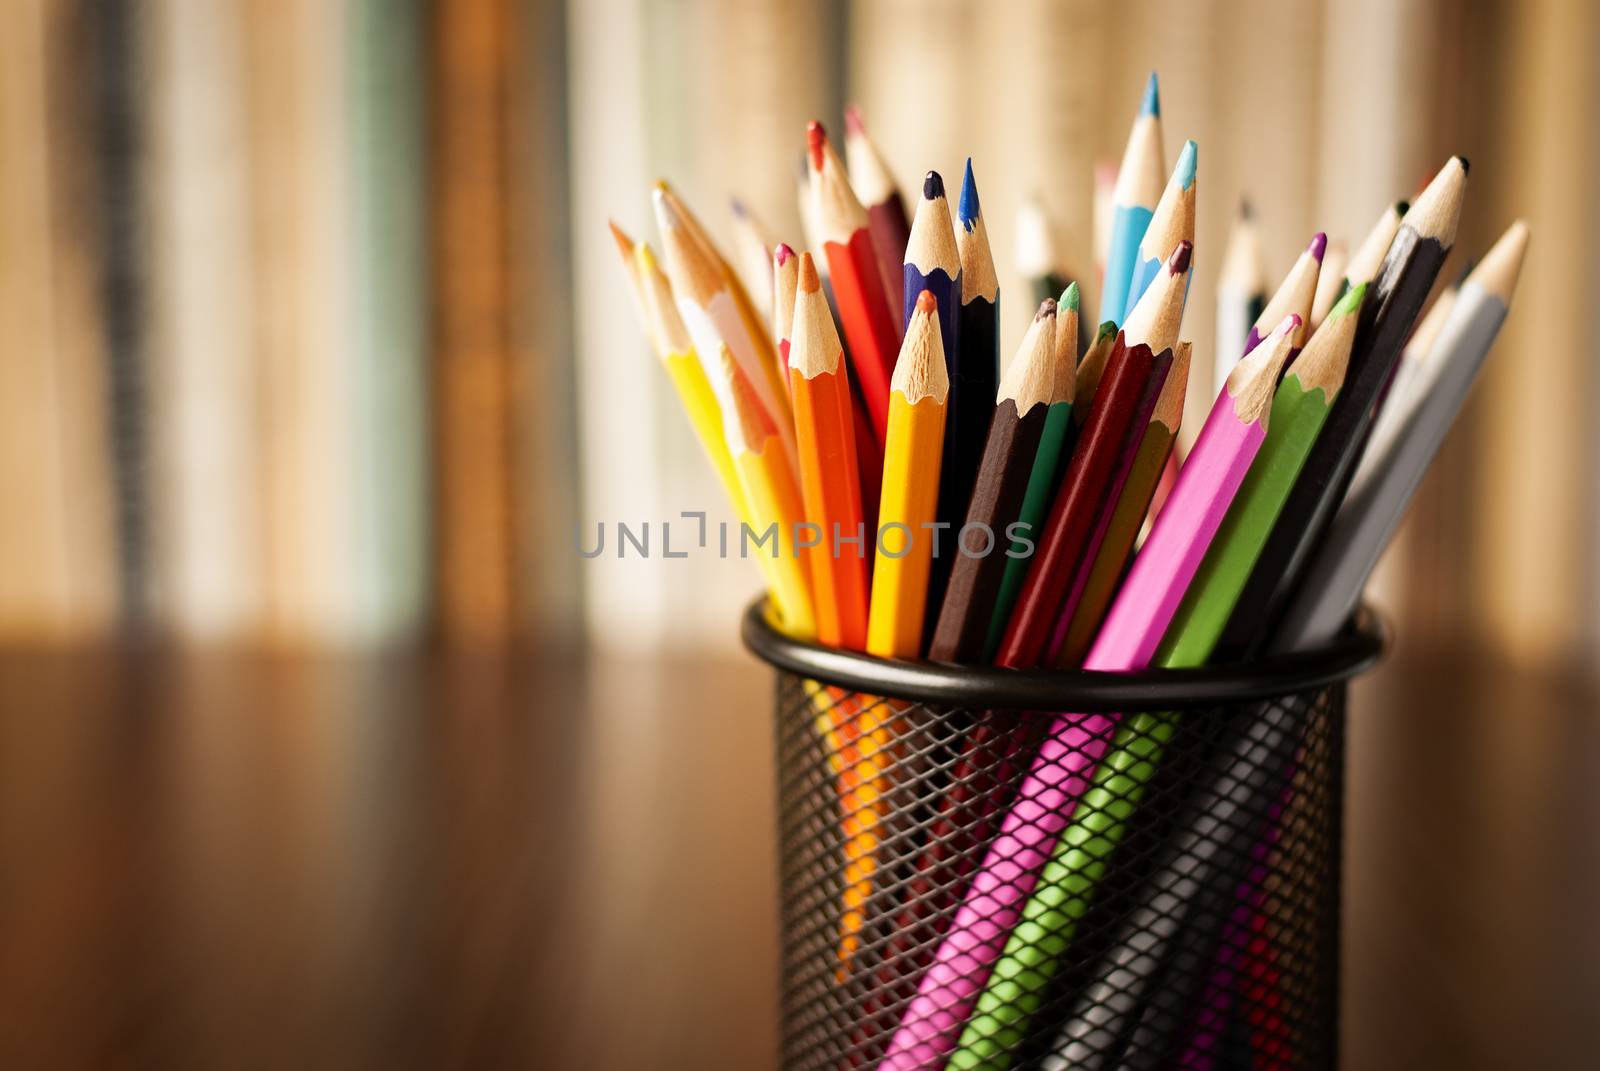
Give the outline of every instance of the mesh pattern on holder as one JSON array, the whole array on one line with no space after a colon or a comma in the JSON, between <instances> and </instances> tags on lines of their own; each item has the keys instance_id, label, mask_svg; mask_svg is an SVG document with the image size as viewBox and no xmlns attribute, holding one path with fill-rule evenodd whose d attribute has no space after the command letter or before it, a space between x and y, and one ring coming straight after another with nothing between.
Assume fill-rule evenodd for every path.
<instances>
[{"instance_id":1,"label":"mesh pattern on holder","mask_svg":"<svg viewBox=\"0 0 1600 1071\"><path fill-rule=\"evenodd\" d=\"M880 698L778 673L776 701L782 914L782 1056L786 1069L878 1068L898 1031L914 1025L919 986L938 1002L960 991L970 996L941 1041L895 1067L1016 1068L1208 1067L1322 1068L1336 1063L1340 844L1345 712L1343 683L1249 703L1178 712L1126 711L1075 738L1093 775L1055 817L1043 870L999 877L1015 883L1016 918L1002 920L1003 948L960 961L947 993L924 978L1055 716Z\"/></svg>"}]
</instances>

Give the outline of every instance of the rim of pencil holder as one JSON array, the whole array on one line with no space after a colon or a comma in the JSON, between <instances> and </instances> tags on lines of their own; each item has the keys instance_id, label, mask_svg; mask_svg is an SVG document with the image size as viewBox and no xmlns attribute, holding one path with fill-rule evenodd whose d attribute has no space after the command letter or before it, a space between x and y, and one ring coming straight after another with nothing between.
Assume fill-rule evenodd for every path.
<instances>
[{"instance_id":1,"label":"rim of pencil holder","mask_svg":"<svg viewBox=\"0 0 1600 1071\"><path fill-rule=\"evenodd\" d=\"M833 686L943 706L1041 712L1063 711L1100 712L1205 708L1237 704L1314 691L1348 680L1368 670L1383 657L1389 642L1389 629L1379 614L1363 603L1337 637L1323 646L1236 663L1188 669L1155 669L1121 673L1081 670L1019 669L888 659L831 648L785 636L773 626L765 596L754 599L744 613L741 629L742 642L757 657L777 669Z\"/></svg>"}]
</instances>

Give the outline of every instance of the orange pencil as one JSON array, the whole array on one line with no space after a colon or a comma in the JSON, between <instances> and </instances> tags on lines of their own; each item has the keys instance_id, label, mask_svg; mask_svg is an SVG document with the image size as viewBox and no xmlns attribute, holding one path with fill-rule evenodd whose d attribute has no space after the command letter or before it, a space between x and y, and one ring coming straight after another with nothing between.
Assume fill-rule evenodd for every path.
<instances>
[{"instance_id":1,"label":"orange pencil","mask_svg":"<svg viewBox=\"0 0 1600 1071\"><path fill-rule=\"evenodd\" d=\"M869 597L868 561L875 541L865 528L852 416L852 402L840 343L811 254L800 255L789 360L790 392L794 407L801 487L806 520L819 528L807 551L817 611L818 637L825 645L861 651L866 646Z\"/></svg>"}]
</instances>

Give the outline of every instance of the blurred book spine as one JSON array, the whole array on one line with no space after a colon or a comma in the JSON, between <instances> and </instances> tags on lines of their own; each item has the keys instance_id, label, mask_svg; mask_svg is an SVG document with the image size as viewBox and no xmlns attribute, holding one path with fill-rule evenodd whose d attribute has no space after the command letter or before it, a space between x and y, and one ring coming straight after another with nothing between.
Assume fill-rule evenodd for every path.
<instances>
[{"instance_id":1,"label":"blurred book spine","mask_svg":"<svg viewBox=\"0 0 1600 1071\"><path fill-rule=\"evenodd\" d=\"M428 607L430 571L429 512L428 313L424 213L424 80L421 0L350 0L349 73L351 185L353 241L353 410L350 426L353 441L355 526L352 558L358 625L364 637L379 640L409 638L420 632Z\"/></svg>"},{"instance_id":2,"label":"blurred book spine","mask_svg":"<svg viewBox=\"0 0 1600 1071\"><path fill-rule=\"evenodd\" d=\"M158 619L164 630L183 639L209 641L248 639L259 629L265 600L261 582L263 506L258 458L266 449L257 401L256 362L251 310L254 269L249 209L251 144L247 124L244 0L149 0L144 38L150 102L145 170L149 218L150 346L148 414L152 431L153 568Z\"/></svg>"},{"instance_id":3,"label":"blurred book spine","mask_svg":"<svg viewBox=\"0 0 1600 1071\"><path fill-rule=\"evenodd\" d=\"M437 562L441 624L447 638L471 644L495 644L508 637L512 624L513 547L510 457L512 388L508 246L509 104L511 31L510 0L431 0L429 5L432 271L437 510Z\"/></svg>"},{"instance_id":4,"label":"blurred book spine","mask_svg":"<svg viewBox=\"0 0 1600 1071\"><path fill-rule=\"evenodd\" d=\"M4 31L0 33L0 325L5 357L0 362L0 637L71 639L102 632L112 625L116 610L106 428L102 319L99 314L97 248L88 174L92 174L93 146L80 135L78 89L52 60L70 49L67 14L62 5L20 0L8 6Z\"/></svg>"}]
</instances>

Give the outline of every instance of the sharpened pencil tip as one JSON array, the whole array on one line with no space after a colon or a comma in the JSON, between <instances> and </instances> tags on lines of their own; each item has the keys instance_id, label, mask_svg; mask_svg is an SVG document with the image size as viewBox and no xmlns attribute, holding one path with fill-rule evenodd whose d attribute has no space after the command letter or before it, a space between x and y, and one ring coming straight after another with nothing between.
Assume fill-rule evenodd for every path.
<instances>
[{"instance_id":1,"label":"sharpened pencil tip","mask_svg":"<svg viewBox=\"0 0 1600 1071\"><path fill-rule=\"evenodd\" d=\"M795 256L794 250L786 243L780 243L775 247L774 254L774 258L777 265L781 266L786 265L789 260Z\"/></svg>"},{"instance_id":2,"label":"sharpened pencil tip","mask_svg":"<svg viewBox=\"0 0 1600 1071\"><path fill-rule=\"evenodd\" d=\"M741 199L735 195L730 198L730 210L735 217L742 220L748 218L749 213L747 207Z\"/></svg>"},{"instance_id":3,"label":"sharpened pencil tip","mask_svg":"<svg viewBox=\"0 0 1600 1071\"><path fill-rule=\"evenodd\" d=\"M798 270L797 286L800 291L807 293L814 293L821 289L820 279L812 255L807 252L800 255Z\"/></svg>"},{"instance_id":4,"label":"sharpened pencil tip","mask_svg":"<svg viewBox=\"0 0 1600 1071\"><path fill-rule=\"evenodd\" d=\"M1100 324L1097 331L1097 341L1101 341L1115 336L1119 329L1118 325L1115 321L1107 320Z\"/></svg>"},{"instance_id":5,"label":"sharpened pencil tip","mask_svg":"<svg viewBox=\"0 0 1600 1071\"><path fill-rule=\"evenodd\" d=\"M937 310L937 302L932 292L927 289L923 289L918 296L915 303L916 312L929 315L935 314Z\"/></svg>"},{"instance_id":6,"label":"sharpened pencil tip","mask_svg":"<svg viewBox=\"0 0 1600 1071\"><path fill-rule=\"evenodd\" d=\"M1191 138L1185 142L1175 169L1175 173L1179 180L1182 189L1187 190L1193 186L1197 170L1197 143Z\"/></svg>"},{"instance_id":7,"label":"sharpened pencil tip","mask_svg":"<svg viewBox=\"0 0 1600 1071\"><path fill-rule=\"evenodd\" d=\"M1458 154L1455 158L1458 162L1461 168L1464 173L1470 173L1470 160L1464 156Z\"/></svg>"},{"instance_id":8,"label":"sharpened pencil tip","mask_svg":"<svg viewBox=\"0 0 1600 1071\"><path fill-rule=\"evenodd\" d=\"M981 214L981 208L973 174L972 159L967 157L958 207L958 216L965 229L970 232Z\"/></svg>"},{"instance_id":9,"label":"sharpened pencil tip","mask_svg":"<svg viewBox=\"0 0 1600 1071\"><path fill-rule=\"evenodd\" d=\"M1034 318L1034 322L1047 318L1054 318L1057 314L1057 301L1053 298L1045 298L1041 303Z\"/></svg>"},{"instance_id":10,"label":"sharpened pencil tip","mask_svg":"<svg viewBox=\"0 0 1600 1071\"><path fill-rule=\"evenodd\" d=\"M1253 220L1255 214L1253 205L1249 198L1245 196L1241 196L1239 204L1239 219L1247 221Z\"/></svg>"},{"instance_id":11,"label":"sharpened pencil tip","mask_svg":"<svg viewBox=\"0 0 1600 1071\"><path fill-rule=\"evenodd\" d=\"M1192 257L1193 243L1187 240L1180 242L1168 259L1167 266L1169 274L1176 275L1184 273L1189 269Z\"/></svg>"},{"instance_id":12,"label":"sharpened pencil tip","mask_svg":"<svg viewBox=\"0 0 1600 1071\"><path fill-rule=\"evenodd\" d=\"M844 111L844 122L846 134L861 136L866 134L864 123L858 106L852 103L845 106Z\"/></svg>"},{"instance_id":13,"label":"sharpened pencil tip","mask_svg":"<svg viewBox=\"0 0 1600 1071\"><path fill-rule=\"evenodd\" d=\"M925 200L934 200L946 196L943 179L937 171L930 170L926 174L923 186L923 196Z\"/></svg>"},{"instance_id":14,"label":"sharpened pencil tip","mask_svg":"<svg viewBox=\"0 0 1600 1071\"><path fill-rule=\"evenodd\" d=\"M1349 289L1332 308L1326 318L1330 320L1353 314L1358 310L1370 285L1368 282L1362 282Z\"/></svg>"},{"instance_id":15,"label":"sharpened pencil tip","mask_svg":"<svg viewBox=\"0 0 1600 1071\"><path fill-rule=\"evenodd\" d=\"M625 257L631 255L635 244L632 238L619 226L615 220L608 220L608 225L612 235L620 251Z\"/></svg>"},{"instance_id":16,"label":"sharpened pencil tip","mask_svg":"<svg viewBox=\"0 0 1600 1071\"><path fill-rule=\"evenodd\" d=\"M1148 78L1140 108L1139 114L1160 117L1160 105L1157 73L1153 70Z\"/></svg>"},{"instance_id":17,"label":"sharpened pencil tip","mask_svg":"<svg viewBox=\"0 0 1600 1071\"><path fill-rule=\"evenodd\" d=\"M807 140L810 165L813 170L820 172L823 166L824 152L827 142L827 137L825 129L820 121L812 120L807 124Z\"/></svg>"},{"instance_id":18,"label":"sharpened pencil tip","mask_svg":"<svg viewBox=\"0 0 1600 1071\"><path fill-rule=\"evenodd\" d=\"M1078 284L1075 280L1069 284L1057 304L1075 312L1080 311L1080 289Z\"/></svg>"},{"instance_id":19,"label":"sharpened pencil tip","mask_svg":"<svg viewBox=\"0 0 1600 1071\"><path fill-rule=\"evenodd\" d=\"M1325 233L1319 232L1313 236L1308 246L1308 251L1313 258L1320 263L1324 260L1327 244L1327 237Z\"/></svg>"}]
</instances>

